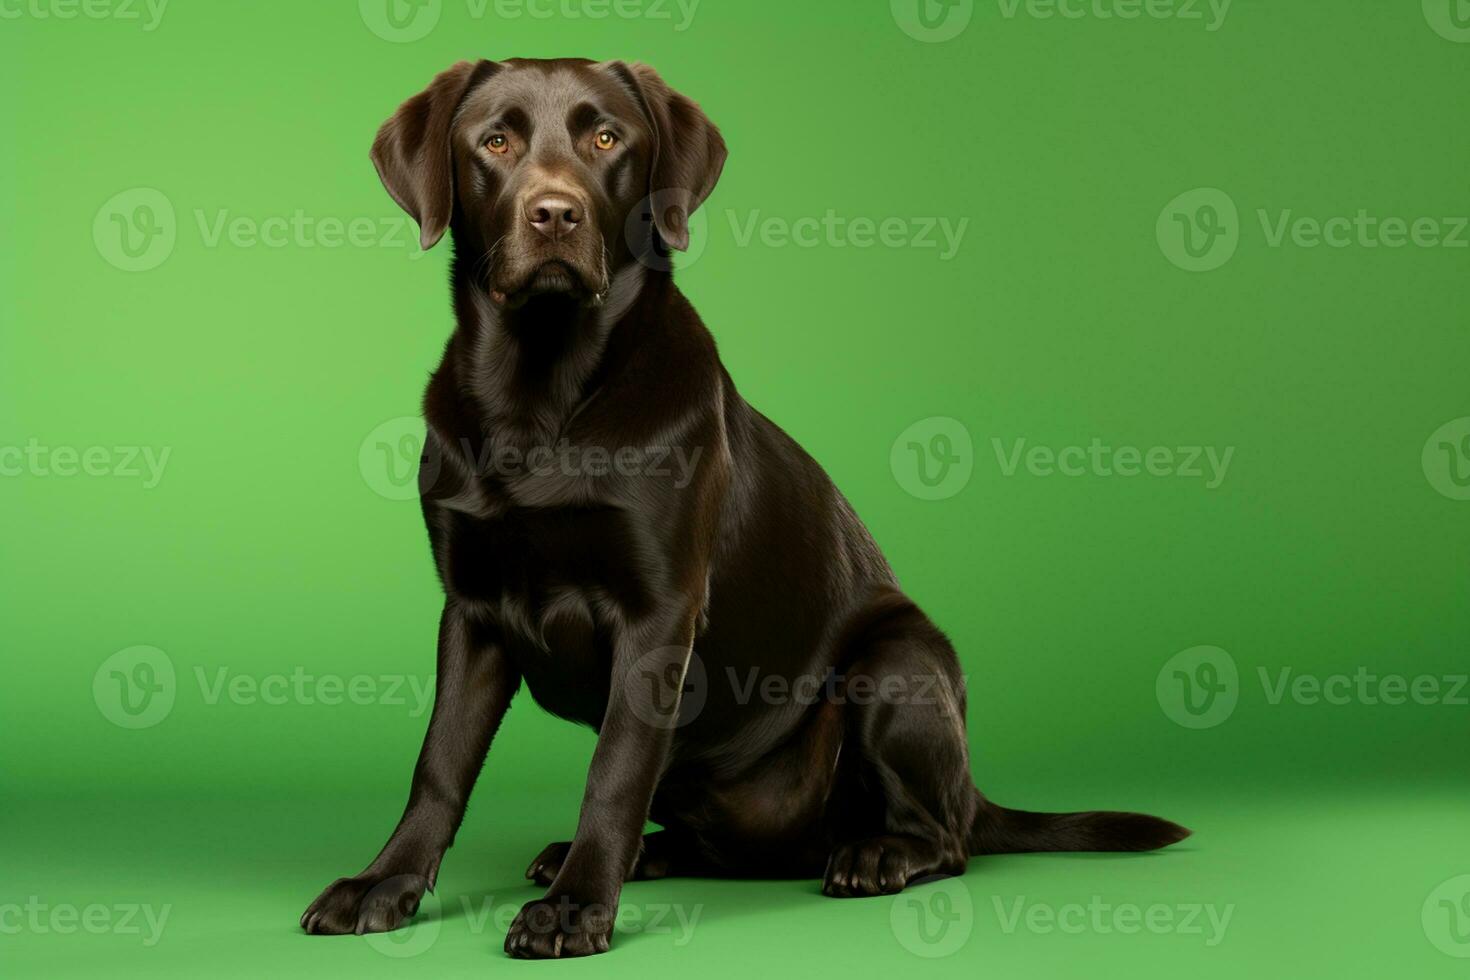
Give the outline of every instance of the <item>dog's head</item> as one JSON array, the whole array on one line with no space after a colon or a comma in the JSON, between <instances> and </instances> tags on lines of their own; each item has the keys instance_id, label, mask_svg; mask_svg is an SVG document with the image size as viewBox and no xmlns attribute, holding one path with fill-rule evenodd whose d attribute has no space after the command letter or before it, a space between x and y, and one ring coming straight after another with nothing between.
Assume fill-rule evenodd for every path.
<instances>
[{"instance_id":1,"label":"dog's head","mask_svg":"<svg viewBox=\"0 0 1470 980\"><path fill-rule=\"evenodd\" d=\"M714 188L727 154L721 135L695 103L671 90L648 65L566 59L548 61L461 62L440 73L424 91L406 101L378 132L371 157L388 192L417 221L425 250L453 226L460 256L498 302L515 304L541 293L562 293L590 301L607 290L611 273L629 261L655 257L663 246L682 250L688 247L688 217Z\"/></svg>"}]
</instances>

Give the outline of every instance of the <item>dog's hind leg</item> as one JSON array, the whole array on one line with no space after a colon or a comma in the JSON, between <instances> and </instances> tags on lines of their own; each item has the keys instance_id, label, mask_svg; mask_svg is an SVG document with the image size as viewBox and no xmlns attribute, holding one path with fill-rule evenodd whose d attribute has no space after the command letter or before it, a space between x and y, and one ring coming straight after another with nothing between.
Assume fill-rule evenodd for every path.
<instances>
[{"instance_id":1,"label":"dog's hind leg","mask_svg":"<svg viewBox=\"0 0 1470 980\"><path fill-rule=\"evenodd\" d=\"M833 843L821 890L832 897L857 897L896 893L918 877L961 874L970 853L970 834L978 799L969 769L965 724L965 692L957 659L947 639L911 601L896 591L887 591L870 604L850 622L843 639L843 653L833 694L843 704L845 731L835 790L827 806L827 823Z\"/></svg>"}]
</instances>

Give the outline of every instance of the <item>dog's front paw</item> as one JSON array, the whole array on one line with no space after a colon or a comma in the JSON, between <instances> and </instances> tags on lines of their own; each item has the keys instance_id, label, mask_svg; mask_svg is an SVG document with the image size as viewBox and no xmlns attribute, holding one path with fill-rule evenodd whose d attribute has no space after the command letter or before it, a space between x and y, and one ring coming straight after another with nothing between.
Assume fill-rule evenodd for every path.
<instances>
[{"instance_id":1,"label":"dog's front paw","mask_svg":"<svg viewBox=\"0 0 1470 980\"><path fill-rule=\"evenodd\" d=\"M429 881L423 876L415 874L401 874L385 876L361 876L338 879L326 888L301 916L300 924L308 934L362 934L390 931L399 927L416 912Z\"/></svg>"},{"instance_id":2,"label":"dog's front paw","mask_svg":"<svg viewBox=\"0 0 1470 980\"><path fill-rule=\"evenodd\" d=\"M524 905L508 930L505 942L505 952L512 957L530 959L571 957L591 955L609 951L616 904L576 901L567 896L548 896Z\"/></svg>"}]
</instances>

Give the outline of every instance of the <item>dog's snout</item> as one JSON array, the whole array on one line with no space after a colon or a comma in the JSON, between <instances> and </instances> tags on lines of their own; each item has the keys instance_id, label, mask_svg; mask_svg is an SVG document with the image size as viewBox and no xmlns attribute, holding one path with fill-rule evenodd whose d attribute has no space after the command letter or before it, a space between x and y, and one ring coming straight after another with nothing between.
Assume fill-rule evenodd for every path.
<instances>
[{"instance_id":1,"label":"dog's snout","mask_svg":"<svg viewBox=\"0 0 1470 980\"><path fill-rule=\"evenodd\" d=\"M526 219L540 233L554 240L558 240L574 231L584 218L583 208L572 196L563 194L546 194L534 197L526 207Z\"/></svg>"}]
</instances>

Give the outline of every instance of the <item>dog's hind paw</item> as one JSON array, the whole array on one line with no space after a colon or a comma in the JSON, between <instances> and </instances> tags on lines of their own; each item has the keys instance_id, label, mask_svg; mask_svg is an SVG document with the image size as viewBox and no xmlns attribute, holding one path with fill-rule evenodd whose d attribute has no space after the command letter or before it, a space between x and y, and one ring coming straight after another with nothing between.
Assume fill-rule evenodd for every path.
<instances>
[{"instance_id":1,"label":"dog's hind paw","mask_svg":"<svg viewBox=\"0 0 1470 980\"><path fill-rule=\"evenodd\" d=\"M532 862L525 873L525 877L543 886L549 886L555 879L571 848L571 842L555 842L546 846Z\"/></svg>"},{"instance_id":2,"label":"dog's hind paw","mask_svg":"<svg viewBox=\"0 0 1470 980\"><path fill-rule=\"evenodd\" d=\"M832 897L866 897L895 894L903 890L909 882L920 877L936 873L947 876L962 873L965 860L941 857L939 848L927 841L903 835L887 835L837 845L830 855L822 887L823 894Z\"/></svg>"},{"instance_id":3,"label":"dog's hind paw","mask_svg":"<svg viewBox=\"0 0 1470 980\"><path fill-rule=\"evenodd\" d=\"M671 846L669 832L665 830L651 833L644 836L640 853L628 880L650 880L669 876L682 852ZM529 865L525 873L526 878L546 887L552 886L571 849L572 843L563 841L548 844Z\"/></svg>"},{"instance_id":4,"label":"dog's hind paw","mask_svg":"<svg viewBox=\"0 0 1470 980\"><path fill-rule=\"evenodd\" d=\"M354 933L358 935L390 931L399 927L417 911L428 882L424 876L415 873L384 876L361 876L338 879L326 888L301 916L300 925L309 934L332 935Z\"/></svg>"}]
</instances>

